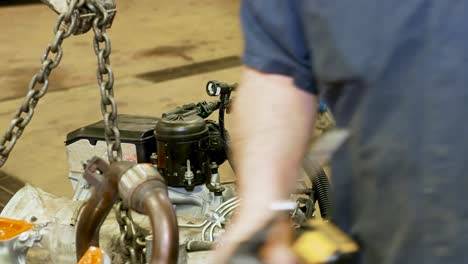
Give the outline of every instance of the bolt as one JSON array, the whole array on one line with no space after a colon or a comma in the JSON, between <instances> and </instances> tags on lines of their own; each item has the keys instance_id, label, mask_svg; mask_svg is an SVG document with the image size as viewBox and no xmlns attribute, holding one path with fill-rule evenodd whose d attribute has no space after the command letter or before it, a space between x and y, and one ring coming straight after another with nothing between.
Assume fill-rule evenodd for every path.
<instances>
[{"instance_id":1,"label":"bolt","mask_svg":"<svg viewBox=\"0 0 468 264\"><path fill-rule=\"evenodd\" d=\"M29 238L29 232L24 232L26 233L22 233L19 237L18 240L21 242L26 242Z\"/></svg>"},{"instance_id":2,"label":"bolt","mask_svg":"<svg viewBox=\"0 0 468 264\"><path fill-rule=\"evenodd\" d=\"M187 171L185 173L184 177L187 182L189 186L192 185L192 181L194 178L194 174L191 169L190 160L187 160Z\"/></svg>"}]
</instances>

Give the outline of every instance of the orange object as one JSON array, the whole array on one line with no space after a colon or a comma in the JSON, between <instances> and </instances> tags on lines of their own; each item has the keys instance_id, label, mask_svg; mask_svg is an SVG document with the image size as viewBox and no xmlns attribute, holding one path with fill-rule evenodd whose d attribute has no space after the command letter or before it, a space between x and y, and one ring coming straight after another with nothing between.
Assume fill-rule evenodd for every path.
<instances>
[{"instance_id":1,"label":"orange object","mask_svg":"<svg viewBox=\"0 0 468 264\"><path fill-rule=\"evenodd\" d=\"M358 251L359 247L352 239L334 225L332 223L316 219L312 219L307 222L308 230L301 234L294 244L293 250L297 257L305 264L316 264L337 263L341 263L342 259L350 256Z\"/></svg>"},{"instance_id":2,"label":"orange object","mask_svg":"<svg viewBox=\"0 0 468 264\"><path fill-rule=\"evenodd\" d=\"M102 250L98 247L90 247L85 253L78 263L79 264L102 264L103 262L103 255Z\"/></svg>"},{"instance_id":3,"label":"orange object","mask_svg":"<svg viewBox=\"0 0 468 264\"><path fill-rule=\"evenodd\" d=\"M7 218L0 217L0 241L9 240L21 234L22 233L32 229L34 225L32 223L20 220L16 220Z\"/></svg>"}]
</instances>

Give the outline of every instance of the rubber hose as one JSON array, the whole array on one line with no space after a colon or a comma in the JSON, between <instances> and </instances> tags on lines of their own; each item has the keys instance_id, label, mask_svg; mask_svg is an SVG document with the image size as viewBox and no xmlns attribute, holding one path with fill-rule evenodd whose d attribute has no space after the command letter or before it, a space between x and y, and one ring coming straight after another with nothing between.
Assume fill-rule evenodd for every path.
<instances>
[{"instance_id":1,"label":"rubber hose","mask_svg":"<svg viewBox=\"0 0 468 264\"><path fill-rule=\"evenodd\" d=\"M314 162L307 162L310 163L304 166L307 173L312 182L312 187L314 196L317 200L322 218L329 220L331 217L331 188L329 180L324 170L318 163Z\"/></svg>"}]
</instances>

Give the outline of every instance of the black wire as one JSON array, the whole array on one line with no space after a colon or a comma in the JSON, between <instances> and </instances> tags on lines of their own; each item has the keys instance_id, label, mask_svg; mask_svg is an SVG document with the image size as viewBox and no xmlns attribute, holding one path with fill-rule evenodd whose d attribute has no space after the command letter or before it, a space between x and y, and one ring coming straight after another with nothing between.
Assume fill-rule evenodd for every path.
<instances>
[{"instance_id":1,"label":"black wire","mask_svg":"<svg viewBox=\"0 0 468 264\"><path fill-rule=\"evenodd\" d=\"M234 164L231 158L229 146L225 128L224 119L227 104L229 103L230 97L230 93L225 93L227 94L222 94L220 97L221 104L219 110L219 119L218 121L220 130L220 134L222 142L226 157L227 157L232 169L235 173L235 169Z\"/></svg>"}]
</instances>

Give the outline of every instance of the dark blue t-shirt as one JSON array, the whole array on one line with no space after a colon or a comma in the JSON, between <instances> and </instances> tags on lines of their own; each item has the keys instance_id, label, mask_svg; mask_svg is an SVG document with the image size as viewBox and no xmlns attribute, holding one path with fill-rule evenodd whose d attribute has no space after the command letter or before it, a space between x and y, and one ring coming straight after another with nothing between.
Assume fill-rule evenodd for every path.
<instances>
[{"instance_id":1,"label":"dark blue t-shirt","mask_svg":"<svg viewBox=\"0 0 468 264\"><path fill-rule=\"evenodd\" d=\"M338 225L357 239L362 247L359 263L373 264L390 263L468 263L468 24L468 1L420 0L389 0L385 1L367 0L243 0L241 13L245 42L244 64L260 71L290 76L300 88L326 97L336 117L338 126L349 128L352 137L335 157L333 163L334 219Z\"/></svg>"}]
</instances>

